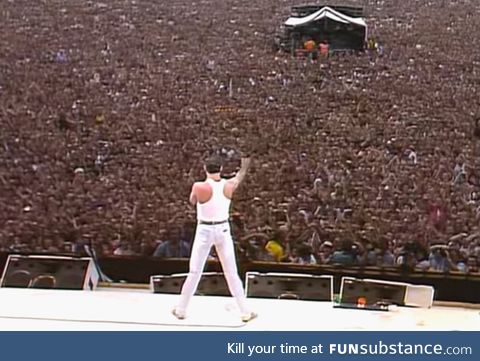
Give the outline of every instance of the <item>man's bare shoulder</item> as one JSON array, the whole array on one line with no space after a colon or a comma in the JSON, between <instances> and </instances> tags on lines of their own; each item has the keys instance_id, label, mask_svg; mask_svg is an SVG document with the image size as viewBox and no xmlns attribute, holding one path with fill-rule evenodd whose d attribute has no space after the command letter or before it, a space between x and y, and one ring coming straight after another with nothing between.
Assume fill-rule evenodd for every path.
<instances>
[{"instance_id":1,"label":"man's bare shoulder","mask_svg":"<svg viewBox=\"0 0 480 361\"><path fill-rule=\"evenodd\" d=\"M200 187L205 184L206 184L206 181L195 181L192 186L193 187L197 187L201 186Z\"/></svg>"},{"instance_id":2,"label":"man's bare shoulder","mask_svg":"<svg viewBox=\"0 0 480 361\"><path fill-rule=\"evenodd\" d=\"M209 183L205 181L196 181L198 182L194 182L194 185L193 183L192 188L198 190L202 191L203 190L207 190L211 189L211 187Z\"/></svg>"},{"instance_id":3,"label":"man's bare shoulder","mask_svg":"<svg viewBox=\"0 0 480 361\"><path fill-rule=\"evenodd\" d=\"M208 201L211 197L212 195L212 191L213 191L211 186L208 182L204 181L199 181L201 182L196 182L194 183L192 191L196 196L199 203L204 203Z\"/></svg>"}]
</instances>

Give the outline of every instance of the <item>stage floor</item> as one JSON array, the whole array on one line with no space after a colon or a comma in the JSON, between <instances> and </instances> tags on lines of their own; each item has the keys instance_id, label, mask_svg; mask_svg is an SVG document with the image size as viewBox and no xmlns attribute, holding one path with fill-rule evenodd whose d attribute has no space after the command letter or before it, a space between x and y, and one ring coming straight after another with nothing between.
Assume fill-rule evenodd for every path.
<instances>
[{"instance_id":1,"label":"stage floor","mask_svg":"<svg viewBox=\"0 0 480 361\"><path fill-rule=\"evenodd\" d=\"M154 294L146 290L130 289L100 288L95 291L76 291L0 288L0 331L10 330L91 331L169 331L192 330L196 331L221 330L275 331L378 330L480 330L480 310L468 307L457 307L435 306L430 309L391 307L389 312L333 308L333 303L293 300L249 299L250 307L259 314L258 318L246 324L242 323L232 298L208 296L194 296L187 319L179 321L170 312L178 298L178 295Z\"/></svg>"}]
</instances>

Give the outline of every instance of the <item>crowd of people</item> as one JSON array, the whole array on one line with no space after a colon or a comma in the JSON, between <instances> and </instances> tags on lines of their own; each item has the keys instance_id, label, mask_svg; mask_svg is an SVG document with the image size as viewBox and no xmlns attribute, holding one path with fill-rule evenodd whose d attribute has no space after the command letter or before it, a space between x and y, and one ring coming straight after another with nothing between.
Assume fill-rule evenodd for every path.
<instances>
[{"instance_id":1,"label":"crowd of people","mask_svg":"<svg viewBox=\"0 0 480 361\"><path fill-rule=\"evenodd\" d=\"M253 155L252 170L239 192L232 216L239 252L250 259L301 263L417 267L430 270L476 272L480 264L480 176L476 162L480 135L478 100L479 39L478 2L466 0L447 1L385 0L362 1L370 34L381 41L382 53L331 56L313 61L273 50L272 42L279 25L290 15L290 7L303 1L173 0L168 2L123 0L59 0L35 3L26 1L0 1L2 21L0 40L0 251L69 252L91 243L102 255L187 256L195 226L195 211L187 202L192 182L203 178L202 159L213 151L225 156L225 177L237 171L241 151Z\"/></svg>"}]
</instances>

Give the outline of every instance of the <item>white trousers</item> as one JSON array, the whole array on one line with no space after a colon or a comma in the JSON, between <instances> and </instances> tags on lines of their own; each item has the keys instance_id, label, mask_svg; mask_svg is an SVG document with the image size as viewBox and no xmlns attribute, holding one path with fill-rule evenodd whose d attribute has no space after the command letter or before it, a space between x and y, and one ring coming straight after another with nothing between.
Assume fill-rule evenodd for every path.
<instances>
[{"instance_id":1,"label":"white trousers","mask_svg":"<svg viewBox=\"0 0 480 361\"><path fill-rule=\"evenodd\" d=\"M227 282L230 293L235 299L242 315L248 315L249 311L246 306L246 299L242 283L238 273L235 256L233 241L231 234L230 226L227 221L226 223L217 225L204 225L198 224L192 248L188 275L183 285L179 302L175 310L180 314L185 315L188 305L198 286L204 267L212 246L214 245L218 256L222 266L223 272Z\"/></svg>"}]
</instances>

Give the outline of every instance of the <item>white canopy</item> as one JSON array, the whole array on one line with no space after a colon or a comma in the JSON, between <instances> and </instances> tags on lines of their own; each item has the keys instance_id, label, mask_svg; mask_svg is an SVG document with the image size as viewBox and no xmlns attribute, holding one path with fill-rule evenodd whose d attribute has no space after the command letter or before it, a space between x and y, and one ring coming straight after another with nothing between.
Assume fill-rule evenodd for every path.
<instances>
[{"instance_id":1,"label":"white canopy","mask_svg":"<svg viewBox=\"0 0 480 361\"><path fill-rule=\"evenodd\" d=\"M365 20L362 18L356 18L350 17L335 10L327 6L307 16L301 18L295 17L291 17L285 21L285 25L294 27L304 25L324 18L328 18L334 21L343 23L348 24L353 24L364 27L367 27Z\"/></svg>"}]
</instances>

